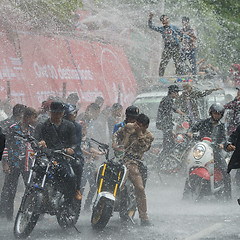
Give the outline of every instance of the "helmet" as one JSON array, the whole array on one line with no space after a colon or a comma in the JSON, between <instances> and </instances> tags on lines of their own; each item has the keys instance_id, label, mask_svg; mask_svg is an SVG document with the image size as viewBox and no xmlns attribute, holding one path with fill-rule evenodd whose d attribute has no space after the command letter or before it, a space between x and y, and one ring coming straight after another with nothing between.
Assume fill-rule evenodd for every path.
<instances>
[{"instance_id":1,"label":"helmet","mask_svg":"<svg viewBox=\"0 0 240 240\"><path fill-rule=\"evenodd\" d=\"M212 118L212 112L219 113L221 114L221 118L223 117L225 110L225 108L219 103L214 103L216 104L212 104L209 109L209 114ZM219 122L220 119L218 119ZM216 120L217 121L216 119L213 120Z\"/></svg>"},{"instance_id":2,"label":"helmet","mask_svg":"<svg viewBox=\"0 0 240 240\"><path fill-rule=\"evenodd\" d=\"M135 106L132 105L128 107L127 108L125 112L126 116L129 117L137 117L139 114L139 108Z\"/></svg>"},{"instance_id":3,"label":"helmet","mask_svg":"<svg viewBox=\"0 0 240 240\"><path fill-rule=\"evenodd\" d=\"M65 110L64 115L66 116L71 115L77 112L78 110L76 107L76 105L67 103L66 105L65 103Z\"/></svg>"},{"instance_id":4,"label":"helmet","mask_svg":"<svg viewBox=\"0 0 240 240\"><path fill-rule=\"evenodd\" d=\"M182 16L182 22L189 22L190 21L189 17L184 16L183 18Z\"/></svg>"},{"instance_id":5,"label":"helmet","mask_svg":"<svg viewBox=\"0 0 240 240\"><path fill-rule=\"evenodd\" d=\"M168 88L168 92L170 93L175 92L179 92L180 90L178 86L176 85L170 85Z\"/></svg>"}]
</instances>

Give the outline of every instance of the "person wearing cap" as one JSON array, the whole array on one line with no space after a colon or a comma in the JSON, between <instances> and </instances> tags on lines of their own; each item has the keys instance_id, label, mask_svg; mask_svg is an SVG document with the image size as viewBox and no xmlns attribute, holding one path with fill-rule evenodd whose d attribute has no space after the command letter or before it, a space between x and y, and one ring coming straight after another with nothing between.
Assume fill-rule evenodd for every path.
<instances>
[{"instance_id":1,"label":"person wearing cap","mask_svg":"<svg viewBox=\"0 0 240 240\"><path fill-rule=\"evenodd\" d=\"M179 87L176 85L170 85L168 88L168 95L162 99L159 105L157 114L156 125L157 129L161 130L163 133L163 152L165 153L169 151L174 145L173 126L174 126L173 119L173 112L175 112L183 116L185 115L182 111L175 106L173 99L175 99L179 94Z\"/></svg>"},{"instance_id":2,"label":"person wearing cap","mask_svg":"<svg viewBox=\"0 0 240 240\"><path fill-rule=\"evenodd\" d=\"M191 65L191 72L193 75L197 75L196 53L196 39L197 41L196 35L194 30L190 25L190 21L189 17L185 17L182 17L182 23L183 27L182 27L181 31L183 35L181 45L181 57L183 62L183 66L186 64L184 64L188 59ZM188 72L184 72L185 75ZM188 36L190 37L186 37L186 35ZM185 69L184 69L185 71L187 70Z\"/></svg>"},{"instance_id":3,"label":"person wearing cap","mask_svg":"<svg viewBox=\"0 0 240 240\"><path fill-rule=\"evenodd\" d=\"M182 69L182 63L180 49L180 43L178 39L179 37L182 38L183 34L177 26L170 24L169 17L166 15L161 15L160 20L164 26L160 27L154 26L152 22L153 14L154 13L150 13L149 17L148 24L151 29L161 33L164 41L164 49L162 53L161 60L159 68L159 76L163 76L167 65L171 58L173 59L176 69L176 73L177 75L181 75L183 74ZM185 38L190 39L191 37L185 34Z\"/></svg>"},{"instance_id":4,"label":"person wearing cap","mask_svg":"<svg viewBox=\"0 0 240 240\"><path fill-rule=\"evenodd\" d=\"M20 138L16 138L16 132L23 134L28 134L33 136L34 132L34 126L37 120L38 114L36 110L30 107L25 107L23 115L21 121L11 124L6 130L6 142L2 160L3 167L3 171L5 174L5 178L3 187L1 195L0 210L0 216L6 217L10 222L13 218L14 206L14 201L17 189L19 177L21 175L26 187L29 174L31 163L29 157L33 151L31 147L25 140Z\"/></svg>"},{"instance_id":5,"label":"person wearing cap","mask_svg":"<svg viewBox=\"0 0 240 240\"><path fill-rule=\"evenodd\" d=\"M181 95L177 98L176 99L176 106L184 113L187 115L190 121L190 125L191 125L199 120L200 120L198 105L198 101L199 99L209 95L213 92L216 91L221 90L221 88L215 88L202 91L195 89L193 87L190 83L187 83L183 84L183 90Z\"/></svg>"},{"instance_id":6,"label":"person wearing cap","mask_svg":"<svg viewBox=\"0 0 240 240\"><path fill-rule=\"evenodd\" d=\"M50 103L50 117L45 121L35 134L35 138L39 141L39 146L46 147L53 150L63 150L69 155L74 155L77 142L76 131L75 127L73 123L67 120L63 119L65 108L64 104L61 101L55 100ZM58 158L58 171L59 175L62 179L61 183L63 187L64 195L66 203L70 205L72 202L73 197L75 197L76 189L76 177L72 170L70 163L62 158Z\"/></svg>"},{"instance_id":7,"label":"person wearing cap","mask_svg":"<svg viewBox=\"0 0 240 240\"><path fill-rule=\"evenodd\" d=\"M128 175L135 188L135 192L137 200L137 205L140 219L141 219L141 226L147 226L151 225L148 218L147 209L145 189L146 177L145 179L146 170L142 163L143 159L142 158L144 153L149 150L154 139L153 135L148 129L149 124L150 120L145 114L141 113L136 118L135 122L131 123L126 123L123 127L118 129L113 135L113 147L116 151L116 145L118 150L124 151L123 159L126 166L128 170Z\"/></svg>"},{"instance_id":8,"label":"person wearing cap","mask_svg":"<svg viewBox=\"0 0 240 240\"><path fill-rule=\"evenodd\" d=\"M240 88L238 87L236 87L237 91L237 96L231 101L225 104L224 107L226 109L232 110L232 118L228 125L227 130L229 135L237 128L240 123Z\"/></svg>"}]
</instances>

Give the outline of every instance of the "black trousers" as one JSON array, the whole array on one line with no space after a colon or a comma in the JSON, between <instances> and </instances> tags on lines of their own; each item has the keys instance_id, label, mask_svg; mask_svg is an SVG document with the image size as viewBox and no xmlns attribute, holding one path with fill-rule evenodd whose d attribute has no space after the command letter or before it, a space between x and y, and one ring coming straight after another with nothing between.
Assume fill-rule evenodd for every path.
<instances>
[{"instance_id":1,"label":"black trousers","mask_svg":"<svg viewBox=\"0 0 240 240\"><path fill-rule=\"evenodd\" d=\"M214 155L215 163L214 161L215 166L213 167L220 169L223 175L224 189L225 196L228 198L231 198L231 177L229 173L227 173L227 164L225 160L221 155L219 151L219 149L214 149Z\"/></svg>"},{"instance_id":2,"label":"black trousers","mask_svg":"<svg viewBox=\"0 0 240 240\"><path fill-rule=\"evenodd\" d=\"M76 192L76 176L70 164L67 160L63 159L58 159L57 164L58 162L58 166L54 174L55 175L54 177L57 184L60 184L61 188L62 187L64 194L65 201L67 204L71 204Z\"/></svg>"},{"instance_id":3,"label":"black trousers","mask_svg":"<svg viewBox=\"0 0 240 240\"><path fill-rule=\"evenodd\" d=\"M168 128L170 129L163 130L163 153L168 153L174 146L175 145L173 133L173 129L172 128Z\"/></svg>"},{"instance_id":4,"label":"black trousers","mask_svg":"<svg viewBox=\"0 0 240 240\"><path fill-rule=\"evenodd\" d=\"M163 76L167 65L172 57L173 60L176 68L176 74L178 75L182 75L183 71L182 70L182 62L180 50L180 47L176 45L177 46L165 46L163 51L162 53L161 60L159 68L159 76Z\"/></svg>"},{"instance_id":5,"label":"black trousers","mask_svg":"<svg viewBox=\"0 0 240 240\"><path fill-rule=\"evenodd\" d=\"M29 174L29 172L25 171L24 167L19 167L21 168L15 167L10 167L10 173L5 175L5 178L3 188L1 193L0 210L0 214L10 220L13 218L14 206L14 201L17 189L19 177L21 173L22 176L26 187Z\"/></svg>"}]
</instances>

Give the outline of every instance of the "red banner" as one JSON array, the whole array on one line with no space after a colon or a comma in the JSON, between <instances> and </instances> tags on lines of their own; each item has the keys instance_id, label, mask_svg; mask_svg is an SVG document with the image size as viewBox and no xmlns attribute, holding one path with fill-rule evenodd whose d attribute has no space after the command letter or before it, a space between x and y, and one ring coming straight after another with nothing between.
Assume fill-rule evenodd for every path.
<instances>
[{"instance_id":1,"label":"red banner","mask_svg":"<svg viewBox=\"0 0 240 240\"><path fill-rule=\"evenodd\" d=\"M133 101L136 93L136 83L124 52L121 48L108 44L104 44L96 42L81 41L73 39L68 39L61 37L49 37L33 35L29 33L19 33L17 38L9 40L6 34L2 32L0 42L0 52L1 56L0 63L0 99L7 99L8 83L10 83L10 96L12 100L12 104L21 103L38 108L42 101L46 100L50 95L63 97L63 83L66 83L66 96L73 92L77 92L83 107L94 101L97 96L103 96L105 100L105 104L111 105L118 101L119 93L119 89L121 94L120 102L125 107Z\"/></svg>"}]
</instances>

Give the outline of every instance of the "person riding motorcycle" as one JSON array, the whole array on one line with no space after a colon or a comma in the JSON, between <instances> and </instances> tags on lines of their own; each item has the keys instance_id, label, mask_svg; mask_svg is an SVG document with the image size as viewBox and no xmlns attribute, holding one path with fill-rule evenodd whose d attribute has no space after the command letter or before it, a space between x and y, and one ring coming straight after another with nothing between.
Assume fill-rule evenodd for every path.
<instances>
[{"instance_id":1,"label":"person riding motorcycle","mask_svg":"<svg viewBox=\"0 0 240 240\"><path fill-rule=\"evenodd\" d=\"M39 145L53 150L64 150L66 154L70 155L74 155L77 142L76 135L76 131L75 127L73 123L64 119L63 118L65 107L61 101L53 100L50 106L50 118L45 121L35 134L35 138L39 141ZM59 181L63 188L65 200L66 205L71 205L73 199L76 192L76 177L71 167L71 163L62 157L59 157L57 161L57 181Z\"/></svg>"},{"instance_id":2,"label":"person riding motorcycle","mask_svg":"<svg viewBox=\"0 0 240 240\"><path fill-rule=\"evenodd\" d=\"M223 175L223 179L225 188L224 188L226 200L231 198L231 179L229 174L227 174L227 164L225 160L221 155L221 149L224 149L224 144L226 140L225 126L224 125L220 120L221 120L224 114L225 110L223 106L219 103L215 103L210 106L209 111L210 118L205 119L201 120L192 127L187 134L191 139L192 138L194 132L199 132L199 138L202 139L203 137L207 137L211 138L215 145L213 149L214 155L214 163L216 168L220 169Z\"/></svg>"},{"instance_id":3,"label":"person riding motorcycle","mask_svg":"<svg viewBox=\"0 0 240 240\"><path fill-rule=\"evenodd\" d=\"M152 142L154 138L153 134L147 129L150 121L148 117L144 114L140 114L137 118L135 123L129 123L124 126L114 133L113 138L113 144L112 146L114 150L120 151L124 151L124 160L129 173L129 177L134 186L137 200L137 204L140 220L141 218L141 226L147 226L151 225L148 218L147 211L146 197L143 179L141 172L143 168L142 159L143 154L150 149Z\"/></svg>"}]
</instances>

